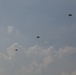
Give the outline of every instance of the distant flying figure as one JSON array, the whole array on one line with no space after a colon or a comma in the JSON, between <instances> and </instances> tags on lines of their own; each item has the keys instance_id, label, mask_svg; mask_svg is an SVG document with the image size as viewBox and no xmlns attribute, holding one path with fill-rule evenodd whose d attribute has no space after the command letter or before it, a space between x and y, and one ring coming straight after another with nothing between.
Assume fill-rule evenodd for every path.
<instances>
[{"instance_id":1,"label":"distant flying figure","mask_svg":"<svg viewBox=\"0 0 76 75\"><path fill-rule=\"evenodd\" d=\"M67 15L70 16L72 16L72 14Z\"/></svg>"},{"instance_id":2,"label":"distant flying figure","mask_svg":"<svg viewBox=\"0 0 76 75\"><path fill-rule=\"evenodd\" d=\"M15 51L18 51L16 48Z\"/></svg>"},{"instance_id":3,"label":"distant flying figure","mask_svg":"<svg viewBox=\"0 0 76 75\"><path fill-rule=\"evenodd\" d=\"M37 38L40 38L40 36L37 36Z\"/></svg>"}]
</instances>

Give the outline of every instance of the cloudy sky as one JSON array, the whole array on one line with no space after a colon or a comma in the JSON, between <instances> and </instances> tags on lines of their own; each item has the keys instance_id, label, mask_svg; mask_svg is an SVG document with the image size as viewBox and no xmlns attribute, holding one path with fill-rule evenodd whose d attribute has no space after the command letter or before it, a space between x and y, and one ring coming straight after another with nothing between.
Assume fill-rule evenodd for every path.
<instances>
[{"instance_id":1,"label":"cloudy sky","mask_svg":"<svg viewBox=\"0 0 76 75\"><path fill-rule=\"evenodd\" d=\"M76 0L0 0L0 75L76 75ZM72 16L68 16L71 12ZM40 38L35 38L38 36L40 36ZM18 51L15 51L15 49L18 49Z\"/></svg>"}]
</instances>

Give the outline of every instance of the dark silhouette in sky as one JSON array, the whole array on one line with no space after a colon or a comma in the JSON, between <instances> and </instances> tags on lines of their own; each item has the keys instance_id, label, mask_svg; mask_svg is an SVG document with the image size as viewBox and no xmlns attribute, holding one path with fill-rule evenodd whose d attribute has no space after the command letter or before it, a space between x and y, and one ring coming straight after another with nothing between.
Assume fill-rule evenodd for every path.
<instances>
[{"instance_id":1,"label":"dark silhouette in sky","mask_svg":"<svg viewBox=\"0 0 76 75\"><path fill-rule=\"evenodd\" d=\"M40 38L40 36L37 36L37 38Z\"/></svg>"},{"instance_id":2,"label":"dark silhouette in sky","mask_svg":"<svg viewBox=\"0 0 76 75\"><path fill-rule=\"evenodd\" d=\"M67 15L70 16L72 16L72 14Z\"/></svg>"},{"instance_id":3,"label":"dark silhouette in sky","mask_svg":"<svg viewBox=\"0 0 76 75\"><path fill-rule=\"evenodd\" d=\"M15 49L15 51L18 51L18 49Z\"/></svg>"}]
</instances>

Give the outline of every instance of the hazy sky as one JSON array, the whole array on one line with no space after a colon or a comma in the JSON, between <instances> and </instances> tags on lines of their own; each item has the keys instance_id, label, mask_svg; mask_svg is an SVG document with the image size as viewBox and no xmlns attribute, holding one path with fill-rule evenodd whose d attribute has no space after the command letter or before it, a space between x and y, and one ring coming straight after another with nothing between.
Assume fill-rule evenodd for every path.
<instances>
[{"instance_id":1,"label":"hazy sky","mask_svg":"<svg viewBox=\"0 0 76 75\"><path fill-rule=\"evenodd\" d=\"M0 75L76 75L76 0L0 0ZM72 16L69 17L68 14L69 14L72 13ZM36 38L39 34L40 38ZM18 51L14 51L17 47Z\"/></svg>"}]
</instances>

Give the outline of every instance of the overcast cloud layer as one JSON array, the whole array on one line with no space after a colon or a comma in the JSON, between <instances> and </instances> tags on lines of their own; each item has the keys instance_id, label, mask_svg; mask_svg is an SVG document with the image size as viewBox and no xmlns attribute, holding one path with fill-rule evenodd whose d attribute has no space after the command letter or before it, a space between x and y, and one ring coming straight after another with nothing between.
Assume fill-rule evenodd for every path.
<instances>
[{"instance_id":1,"label":"overcast cloud layer","mask_svg":"<svg viewBox=\"0 0 76 75\"><path fill-rule=\"evenodd\" d=\"M0 0L0 75L76 75L76 0ZM72 13L72 17L67 15L71 13ZM40 38L35 38L38 36L40 36ZM15 49L18 49L18 51L15 51Z\"/></svg>"}]
</instances>

